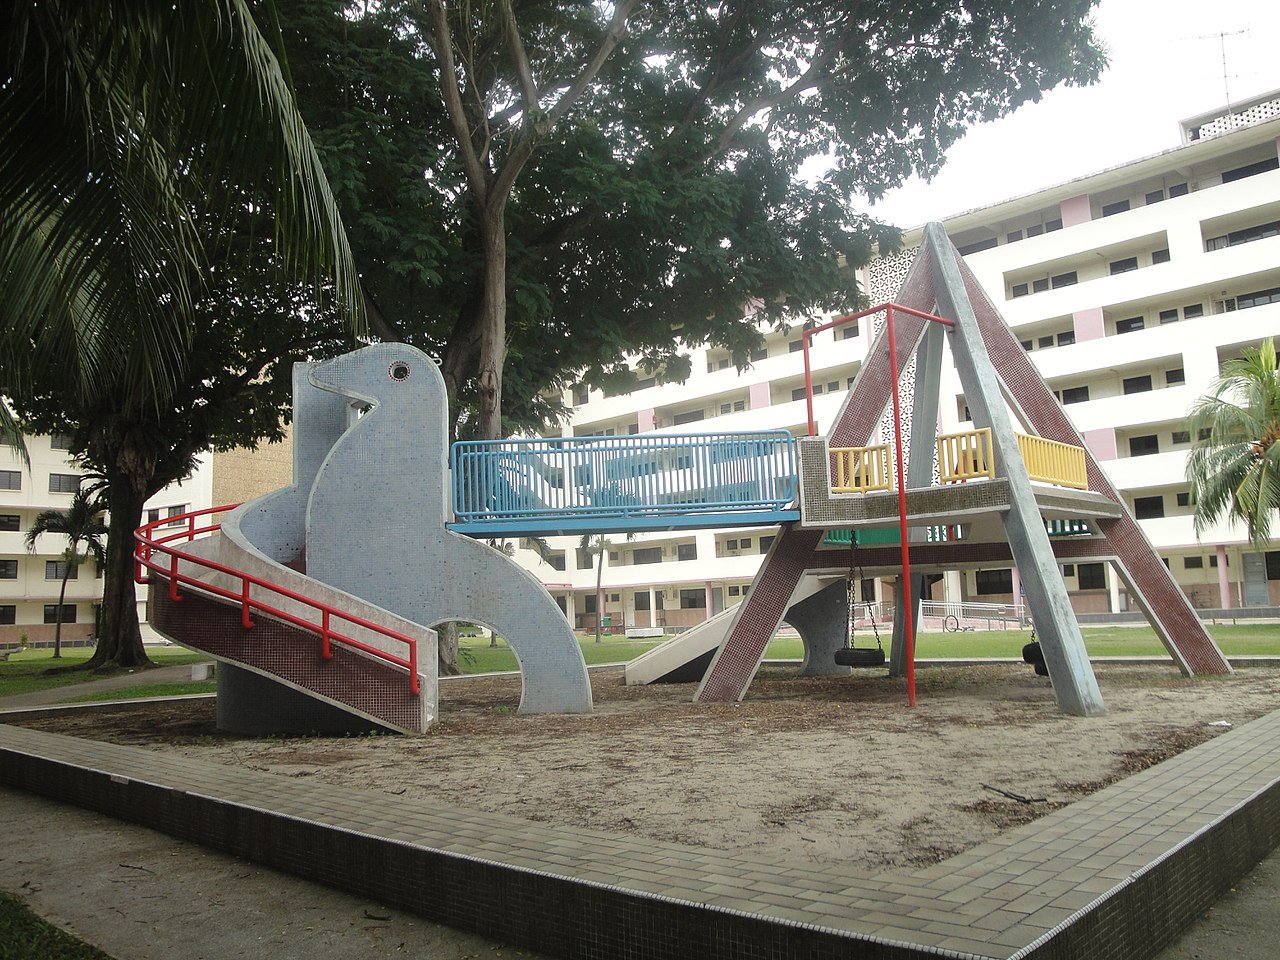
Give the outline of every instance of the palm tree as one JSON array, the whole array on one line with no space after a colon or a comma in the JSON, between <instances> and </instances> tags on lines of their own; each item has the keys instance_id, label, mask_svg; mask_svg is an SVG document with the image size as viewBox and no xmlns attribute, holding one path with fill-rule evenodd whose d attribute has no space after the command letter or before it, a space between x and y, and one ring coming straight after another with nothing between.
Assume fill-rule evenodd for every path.
<instances>
[{"instance_id":1,"label":"palm tree","mask_svg":"<svg viewBox=\"0 0 1280 960\"><path fill-rule=\"evenodd\" d=\"M602 587L602 580L605 556L615 545L614 541L608 539L602 534L588 534L581 536L578 548L590 556L594 556L597 574L596 597L597 610L596 617L595 643L602 643L602 622L604 614L604 603ZM632 542L635 538L635 533L626 533L626 540Z\"/></svg>"},{"instance_id":2,"label":"palm tree","mask_svg":"<svg viewBox=\"0 0 1280 960\"><path fill-rule=\"evenodd\" d=\"M1246 348L1240 358L1226 361L1210 393L1199 399L1192 409L1189 424L1196 443L1188 459L1186 473L1195 510L1196 535L1223 516L1244 522L1250 542L1259 549L1270 543L1271 525L1280 504L1280 381L1275 344L1269 337L1256 347Z\"/></svg>"},{"instance_id":3,"label":"palm tree","mask_svg":"<svg viewBox=\"0 0 1280 960\"><path fill-rule=\"evenodd\" d=\"M44 534L59 534L66 538L67 545L63 553L63 572L55 618L55 638L53 658L61 658L60 642L64 599L68 580L79 565L91 556L101 565L106 561L105 536L108 530L102 521L103 505L98 495L79 488L67 510L44 510L35 519L25 538L28 549L35 553L37 539Z\"/></svg>"},{"instance_id":4,"label":"palm tree","mask_svg":"<svg viewBox=\"0 0 1280 960\"><path fill-rule=\"evenodd\" d=\"M333 298L357 327L363 322L358 277L320 159L298 114L287 77L252 14L258 8L269 23L270 7L245 0L175 0L171 3L141 3L134 0L44 0L6 5L0 16L0 306L0 383L18 411L48 396L54 382L66 432L76 433L84 410L102 414L83 442L85 460L106 475L111 524L98 649L90 663L146 664L136 614L129 553L158 455L149 445L157 412L173 408L186 373L201 362L191 348L201 300L217 279L260 259L261 244L244 242L244 221L262 215L253 237L267 235L282 281L304 281ZM0 427L12 437L18 430L7 404L0 403Z\"/></svg>"}]
</instances>

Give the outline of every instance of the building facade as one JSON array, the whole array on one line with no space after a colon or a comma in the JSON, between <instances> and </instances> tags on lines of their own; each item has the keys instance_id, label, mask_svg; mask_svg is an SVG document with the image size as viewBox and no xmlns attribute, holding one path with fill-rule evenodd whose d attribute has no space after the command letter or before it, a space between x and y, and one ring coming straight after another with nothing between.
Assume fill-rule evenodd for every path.
<instances>
[{"instance_id":1,"label":"building facade","mask_svg":"<svg viewBox=\"0 0 1280 960\"><path fill-rule=\"evenodd\" d=\"M1253 551L1239 525L1219 524L1196 537L1184 468L1192 442L1185 419L1194 401L1208 390L1224 360L1280 331L1280 91L1182 123L1180 146L1131 163L944 220L948 233L1059 399L1196 608L1231 608L1280 604L1280 551ZM774 533L768 529L725 529L609 538L601 572L590 544L554 537L541 552L521 543L516 555L553 591L576 627L592 629L599 613L614 627L682 629L742 600ZM798 435L807 431L799 328L788 333L770 332L748 368L739 372L723 350L696 350L688 381L661 385L639 373L629 391L610 395L581 387L571 393L573 416L563 433L576 436L786 429ZM815 413L821 433L862 364L873 330L852 325L817 335L813 350ZM1107 564L1063 565L1063 577L1079 613L1115 613L1130 609L1129 597ZM934 599L1017 604L1016 570L993 569L955 572L934 587ZM910 263L922 229L908 231L903 252L874 261L860 278L872 303L892 299ZM954 369L945 363L939 426L944 432L972 428ZM878 599L889 599L885 583L874 587Z\"/></svg>"}]
</instances>

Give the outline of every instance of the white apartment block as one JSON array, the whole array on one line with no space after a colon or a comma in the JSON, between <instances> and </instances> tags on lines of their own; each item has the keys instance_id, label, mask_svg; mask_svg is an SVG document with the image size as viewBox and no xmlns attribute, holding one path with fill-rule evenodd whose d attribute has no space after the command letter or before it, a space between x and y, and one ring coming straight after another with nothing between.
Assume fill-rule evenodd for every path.
<instances>
[{"instance_id":1,"label":"white apartment block","mask_svg":"<svg viewBox=\"0 0 1280 960\"><path fill-rule=\"evenodd\" d=\"M1223 523L1196 537L1183 469L1192 442L1185 415L1219 373L1221 362L1262 339L1280 335L1280 95L1279 91L1182 123L1182 145L1153 156L943 220L947 231L1136 515L1143 529L1197 608L1233 608L1280 604L1280 550L1259 553L1248 548L1242 527ZM770 331L748 369L739 372L722 350L695 350L690 378L684 384L659 384L639 374L631 391L612 395L581 388L568 397L574 413L563 434L577 436L784 429L807 433L799 326L787 334ZM603 612L614 626L685 628L742 600L774 532L767 528L743 528L611 536L603 576ZM594 628L597 611L595 558L579 549L578 538L551 538L552 564L522 546L516 555L558 598L576 627ZM813 350L815 407L819 433L825 430L864 359L872 330L850 326L817 335ZM1080 614L1123 613L1131 604L1107 564L1063 565L1063 578ZM954 572L934 587L934 599L1011 603L1016 576L1008 569ZM893 299L923 231L908 231L902 254L874 261L861 278L872 303ZM939 427L945 432L971 428L958 379L945 362ZM885 583L878 583L877 597L890 599Z\"/></svg>"},{"instance_id":2,"label":"white apartment block","mask_svg":"<svg viewBox=\"0 0 1280 960\"><path fill-rule=\"evenodd\" d=\"M43 534L37 541L34 552L26 550L25 536L39 512L67 509L84 476L79 467L69 459L67 437L34 435L25 438L30 464L24 463L20 450L0 445L0 647L11 648L25 639L30 645L52 645L59 594L65 561L66 539L58 534ZM93 638L103 583L101 572L91 559L75 568L67 584L62 617L62 640L65 645L83 645ZM203 466L187 482L170 486L147 502L144 523L210 505L211 472ZM140 598L139 613L144 616L145 605Z\"/></svg>"}]
</instances>

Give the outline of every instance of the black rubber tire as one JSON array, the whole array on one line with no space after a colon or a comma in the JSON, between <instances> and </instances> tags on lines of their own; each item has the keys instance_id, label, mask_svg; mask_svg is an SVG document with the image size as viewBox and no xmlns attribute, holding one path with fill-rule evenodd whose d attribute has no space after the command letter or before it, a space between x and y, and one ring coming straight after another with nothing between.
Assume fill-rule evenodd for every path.
<instances>
[{"instance_id":1,"label":"black rubber tire","mask_svg":"<svg viewBox=\"0 0 1280 960\"><path fill-rule=\"evenodd\" d=\"M1022 650L1022 657L1024 661L1029 664L1044 664L1044 658L1043 651L1039 642L1032 642L1025 645Z\"/></svg>"},{"instance_id":2,"label":"black rubber tire","mask_svg":"<svg viewBox=\"0 0 1280 960\"><path fill-rule=\"evenodd\" d=\"M948 615L944 620L943 627L944 631L953 633L958 631L961 626L957 617L953 615Z\"/></svg>"},{"instance_id":3,"label":"black rubber tire","mask_svg":"<svg viewBox=\"0 0 1280 960\"><path fill-rule=\"evenodd\" d=\"M886 656L882 648L844 648L836 651L834 655L835 664L857 668L870 668L882 666L886 663Z\"/></svg>"}]
</instances>

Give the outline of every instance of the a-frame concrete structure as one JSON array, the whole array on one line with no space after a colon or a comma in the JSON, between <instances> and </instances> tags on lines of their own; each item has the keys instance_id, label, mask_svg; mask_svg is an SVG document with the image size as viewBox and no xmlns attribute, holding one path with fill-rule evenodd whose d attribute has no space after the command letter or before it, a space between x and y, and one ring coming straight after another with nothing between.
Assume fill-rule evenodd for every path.
<instances>
[{"instance_id":1,"label":"a-frame concrete structure","mask_svg":"<svg viewBox=\"0 0 1280 960\"><path fill-rule=\"evenodd\" d=\"M1230 672L1229 664L1205 631L1196 614L1022 348L938 224L927 226L923 244L895 302L952 321L946 333L976 426L991 428L997 478L988 483L922 490L931 484L943 327L901 312L897 313L897 345L902 354L917 353L917 377L908 478L908 521L919 527L986 512L999 514L1006 542L921 543L911 551L936 568L965 563L1012 561L1019 569L1059 704L1066 713L1090 716L1104 708L1058 566L1062 560L1110 560L1181 670L1187 674ZM801 521L783 526L694 697L701 701L739 700L745 695L770 639L787 612L795 588L806 572L840 567L834 551L821 549L824 530L877 514L868 496L836 503L830 495L830 448L867 446L896 389L890 370L888 331L882 327L828 435L801 443ZM1010 409L1028 432L1084 449L1088 489L1078 494L1032 486L1014 432ZM1043 513L1087 518L1094 535L1051 544ZM893 566L892 550L873 548L867 552L876 565ZM895 623L895 659L902 661L902 616ZM918 604L920 583L910 591Z\"/></svg>"}]
</instances>

